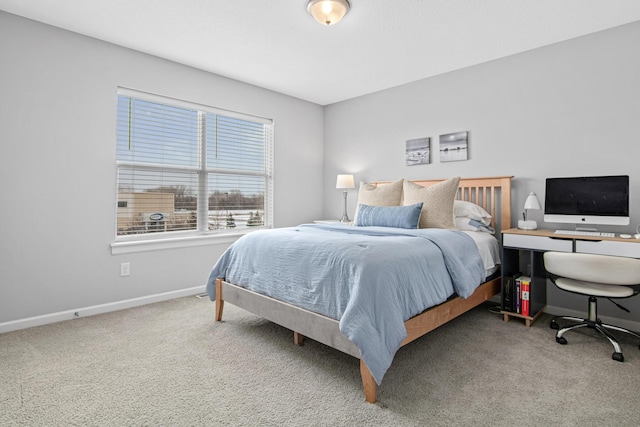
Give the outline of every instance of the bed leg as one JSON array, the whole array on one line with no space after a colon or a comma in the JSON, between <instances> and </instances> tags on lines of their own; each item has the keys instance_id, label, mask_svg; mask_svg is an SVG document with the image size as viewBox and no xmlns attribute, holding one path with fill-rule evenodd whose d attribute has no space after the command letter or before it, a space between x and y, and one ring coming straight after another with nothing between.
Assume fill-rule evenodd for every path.
<instances>
[{"instance_id":1,"label":"bed leg","mask_svg":"<svg viewBox=\"0 0 640 427\"><path fill-rule=\"evenodd\" d=\"M222 279L217 278L219 279L216 279L216 306L215 304L216 312L216 321L221 321L222 319L223 310L224 306L224 301L222 298Z\"/></svg>"},{"instance_id":2,"label":"bed leg","mask_svg":"<svg viewBox=\"0 0 640 427\"><path fill-rule=\"evenodd\" d=\"M294 331L293 333L294 335L294 344L300 346L302 346L304 343L304 337L303 335L299 333Z\"/></svg>"},{"instance_id":3,"label":"bed leg","mask_svg":"<svg viewBox=\"0 0 640 427\"><path fill-rule=\"evenodd\" d=\"M366 401L370 403L376 403L376 383L369 369L366 365L364 361L360 358L360 369L362 380L365 396Z\"/></svg>"}]
</instances>

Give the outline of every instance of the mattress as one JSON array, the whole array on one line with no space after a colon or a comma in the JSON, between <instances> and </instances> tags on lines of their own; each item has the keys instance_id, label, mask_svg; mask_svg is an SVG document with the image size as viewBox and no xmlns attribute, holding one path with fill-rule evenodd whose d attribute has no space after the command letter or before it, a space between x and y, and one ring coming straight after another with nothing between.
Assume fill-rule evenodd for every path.
<instances>
[{"instance_id":1,"label":"mattress","mask_svg":"<svg viewBox=\"0 0 640 427\"><path fill-rule=\"evenodd\" d=\"M476 231L462 231L473 239L477 247L484 265L485 267L485 277L489 277L497 271L501 263L500 252L500 247L497 239L492 235L488 233Z\"/></svg>"}]
</instances>

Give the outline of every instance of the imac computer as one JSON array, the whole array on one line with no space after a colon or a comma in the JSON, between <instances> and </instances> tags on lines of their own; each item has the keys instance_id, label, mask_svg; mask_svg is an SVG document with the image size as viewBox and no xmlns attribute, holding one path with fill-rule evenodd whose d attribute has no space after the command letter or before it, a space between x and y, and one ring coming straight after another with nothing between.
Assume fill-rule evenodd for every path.
<instances>
[{"instance_id":1,"label":"imac computer","mask_svg":"<svg viewBox=\"0 0 640 427\"><path fill-rule=\"evenodd\" d=\"M593 230L595 225L629 225L630 221L629 212L629 176L625 175L618 176L569 177L561 178L546 178L544 217L544 222L577 224L576 229Z\"/></svg>"}]
</instances>

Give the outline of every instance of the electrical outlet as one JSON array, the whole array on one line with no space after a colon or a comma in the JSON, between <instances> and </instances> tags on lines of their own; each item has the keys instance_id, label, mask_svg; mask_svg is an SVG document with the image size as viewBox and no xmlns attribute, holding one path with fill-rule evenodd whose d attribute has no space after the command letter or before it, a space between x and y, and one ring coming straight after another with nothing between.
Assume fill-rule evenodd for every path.
<instances>
[{"instance_id":1,"label":"electrical outlet","mask_svg":"<svg viewBox=\"0 0 640 427\"><path fill-rule=\"evenodd\" d=\"M130 276L130 263L128 262L122 262L121 265L120 276L123 277Z\"/></svg>"}]
</instances>

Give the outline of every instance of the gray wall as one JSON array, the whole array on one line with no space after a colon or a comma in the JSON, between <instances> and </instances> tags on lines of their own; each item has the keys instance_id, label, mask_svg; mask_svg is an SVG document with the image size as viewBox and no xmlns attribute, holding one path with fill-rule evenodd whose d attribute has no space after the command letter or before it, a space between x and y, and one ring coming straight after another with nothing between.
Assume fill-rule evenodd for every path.
<instances>
[{"instance_id":1,"label":"gray wall","mask_svg":"<svg viewBox=\"0 0 640 427\"><path fill-rule=\"evenodd\" d=\"M528 192L535 191L543 204L545 177L617 174L629 174L631 182L631 226L611 229L617 232L631 232L640 221L640 140L638 126L640 118L640 21L606 31L486 63L328 106L325 110L325 184L324 217L337 218L343 209L341 191L334 188L337 173L354 173L356 181L485 176L514 175L513 219L515 225ZM457 131L470 131L469 161L439 163L437 151L439 135ZM432 137L432 163L428 165L404 166L404 141L420 137ZM550 287L548 304L584 311L586 306L585 298L567 296ZM629 316L604 301L601 312L640 321L640 297L626 302L636 311ZM561 228L556 224L542 223L542 212L532 212L531 216L544 228ZM350 217L356 209L357 192L349 194Z\"/></svg>"},{"instance_id":2,"label":"gray wall","mask_svg":"<svg viewBox=\"0 0 640 427\"><path fill-rule=\"evenodd\" d=\"M0 323L205 285L210 268L227 245L222 244L112 256L109 245L114 239L116 179L115 169L116 89L121 86L270 118L275 120L275 226L292 225L317 218L322 211L323 123L323 110L320 106L171 62L0 12L0 201ZM120 262L131 261L131 277L120 278Z\"/></svg>"}]
</instances>

